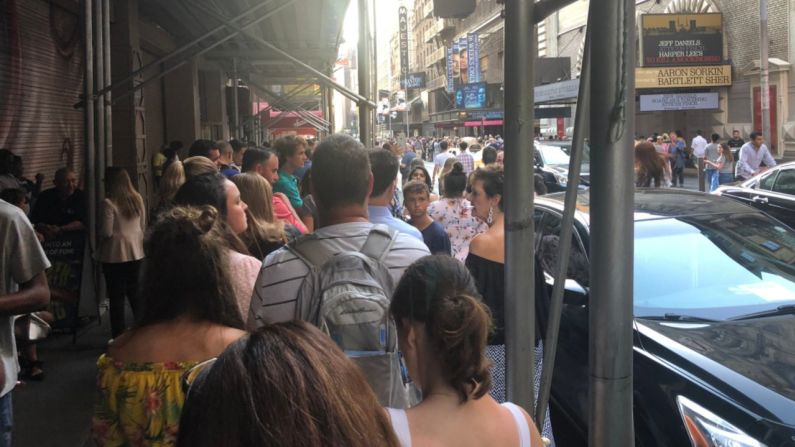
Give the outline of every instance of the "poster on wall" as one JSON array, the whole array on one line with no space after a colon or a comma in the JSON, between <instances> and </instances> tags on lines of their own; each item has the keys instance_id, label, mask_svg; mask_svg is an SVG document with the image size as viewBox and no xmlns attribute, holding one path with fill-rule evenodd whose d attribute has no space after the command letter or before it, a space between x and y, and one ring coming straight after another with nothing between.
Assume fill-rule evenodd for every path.
<instances>
[{"instance_id":1,"label":"poster on wall","mask_svg":"<svg viewBox=\"0 0 795 447\"><path fill-rule=\"evenodd\" d=\"M696 110L719 109L719 94L716 92L705 92L703 93L684 93L666 94L640 95L640 112L661 111Z\"/></svg>"},{"instance_id":2,"label":"poster on wall","mask_svg":"<svg viewBox=\"0 0 795 447\"><path fill-rule=\"evenodd\" d=\"M446 89L448 93L453 93L455 90L453 72L453 50L452 46L448 47L447 48L446 63L447 85Z\"/></svg>"},{"instance_id":3,"label":"poster on wall","mask_svg":"<svg viewBox=\"0 0 795 447\"><path fill-rule=\"evenodd\" d=\"M698 65L721 64L723 60L722 13L710 13L708 14L643 14L641 20L642 26L643 66Z\"/></svg>"},{"instance_id":4,"label":"poster on wall","mask_svg":"<svg viewBox=\"0 0 795 447\"><path fill-rule=\"evenodd\" d=\"M456 108L461 109L478 109L485 108L487 105L486 83L481 82L479 83L473 83L461 86L456 91L455 98Z\"/></svg>"},{"instance_id":5,"label":"poster on wall","mask_svg":"<svg viewBox=\"0 0 795 447\"><path fill-rule=\"evenodd\" d=\"M468 79L470 83L476 83L481 81L480 76L479 38L478 33L469 33L467 36L467 46L468 54L467 56L468 60L467 64L468 70Z\"/></svg>"}]
</instances>

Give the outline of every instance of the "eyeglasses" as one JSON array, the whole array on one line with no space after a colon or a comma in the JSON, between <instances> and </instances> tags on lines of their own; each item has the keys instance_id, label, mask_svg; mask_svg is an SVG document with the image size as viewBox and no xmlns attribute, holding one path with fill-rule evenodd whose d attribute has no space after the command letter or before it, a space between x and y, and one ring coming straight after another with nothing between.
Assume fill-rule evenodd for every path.
<instances>
[{"instance_id":1,"label":"eyeglasses","mask_svg":"<svg viewBox=\"0 0 795 447\"><path fill-rule=\"evenodd\" d=\"M194 384L201 381L207 374L218 358L212 358L199 363L188 370L182 375L182 386L183 392L187 395Z\"/></svg>"}]
</instances>

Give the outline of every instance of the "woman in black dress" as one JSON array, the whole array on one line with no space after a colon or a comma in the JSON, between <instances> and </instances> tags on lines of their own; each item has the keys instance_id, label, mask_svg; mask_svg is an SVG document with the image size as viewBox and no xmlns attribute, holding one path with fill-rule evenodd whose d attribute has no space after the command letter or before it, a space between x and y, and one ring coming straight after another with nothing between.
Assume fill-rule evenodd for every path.
<instances>
[{"instance_id":1,"label":"woman in black dress","mask_svg":"<svg viewBox=\"0 0 795 447\"><path fill-rule=\"evenodd\" d=\"M489 340L486 352L493 365L491 370L492 382L491 396L500 403L506 402L505 347L505 314L504 310L505 244L503 198L504 177L502 166L494 165L475 170L470 178L469 199L473 206L473 214L489 226L487 231L473 238L465 263L475 280L479 292L490 309L494 319L494 330ZM543 352L539 344L536 349L534 388L537 396L540 380ZM547 411L547 417L543 424L542 435L552 440L552 431Z\"/></svg>"}]
</instances>

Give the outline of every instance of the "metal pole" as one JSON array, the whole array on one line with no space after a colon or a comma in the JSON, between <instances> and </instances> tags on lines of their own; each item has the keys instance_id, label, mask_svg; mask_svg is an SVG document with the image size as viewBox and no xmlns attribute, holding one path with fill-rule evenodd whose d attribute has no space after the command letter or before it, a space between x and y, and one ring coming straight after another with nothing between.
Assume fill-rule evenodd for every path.
<instances>
[{"instance_id":1,"label":"metal pole","mask_svg":"<svg viewBox=\"0 0 795 447\"><path fill-rule=\"evenodd\" d=\"M89 199L89 233L88 238L92 253L96 246L95 236L96 232L97 203L94 199L96 192L96 187L94 173L96 168L95 163L96 150L95 145L94 100L86 100L85 105L85 134L86 158L84 167L86 186ZM86 98L91 98L91 94L94 90L94 76L93 67L94 55L93 42L94 38L93 27L93 15L92 0L83 0L84 16L84 64L85 73L84 94Z\"/></svg>"},{"instance_id":2,"label":"metal pole","mask_svg":"<svg viewBox=\"0 0 795 447\"><path fill-rule=\"evenodd\" d=\"M105 105L101 96L94 96L95 103L96 121L95 131L96 135L95 182L95 194L92 198L96 203L100 203L104 197L104 184L102 180L104 175L105 161ZM94 61L95 65L94 72L95 91L103 89L105 79L103 29L103 0L94 0L94 9L93 13L94 27L95 57Z\"/></svg>"},{"instance_id":3,"label":"metal pole","mask_svg":"<svg viewBox=\"0 0 795 447\"><path fill-rule=\"evenodd\" d=\"M768 11L767 0L759 0L760 16L760 99L761 110L762 128L761 130L764 138L772 154L774 141L771 141L770 103L769 76L769 62Z\"/></svg>"},{"instance_id":4,"label":"metal pole","mask_svg":"<svg viewBox=\"0 0 795 447\"><path fill-rule=\"evenodd\" d=\"M506 137L505 190L505 272L506 374L509 400L525 408L530 414L534 414L534 392L533 388L534 368L535 309L534 304L534 227L532 217L534 190L532 170L533 162L533 111L534 95L532 83L534 62L536 51L534 27L532 22L533 2L525 0L505 0L505 35L513 37L505 40L505 111Z\"/></svg>"},{"instance_id":5,"label":"metal pole","mask_svg":"<svg viewBox=\"0 0 795 447\"><path fill-rule=\"evenodd\" d=\"M590 76L591 59L590 54L590 43L593 26L588 26L586 32L585 49L580 79L568 178L568 185L566 191L559 241L559 256L552 294L546 335L544 339L544 351L543 368L538 403L535 420L543 423L550 394L556 354L563 298L564 287L567 276L574 220L583 153L584 140L588 129L588 116L591 91Z\"/></svg>"},{"instance_id":6,"label":"metal pole","mask_svg":"<svg viewBox=\"0 0 795 447\"><path fill-rule=\"evenodd\" d=\"M252 32L246 31L252 24L249 24L242 27L236 25L223 15L216 12L208 8L201 3L193 3L192 6L215 18L226 26L262 45L290 61L300 68L318 77L319 81L325 83L337 90L342 94L359 103L364 102L368 103L371 107L375 107L376 104L342 85L339 84L332 79L313 67L303 62ZM290 0L289 2L276 9L279 9L294 1Z\"/></svg>"},{"instance_id":7,"label":"metal pole","mask_svg":"<svg viewBox=\"0 0 795 447\"><path fill-rule=\"evenodd\" d=\"M367 8L367 0L358 0L358 19L359 30L357 62L358 64L358 84L359 95L367 100L371 97L369 75L370 77L370 62L368 52L368 44L367 39L369 28ZM370 107L363 101L359 101L359 137L361 142L368 148L373 144L370 111Z\"/></svg>"},{"instance_id":8,"label":"metal pole","mask_svg":"<svg viewBox=\"0 0 795 447\"><path fill-rule=\"evenodd\" d=\"M377 39L378 33L373 31L372 36L372 77L373 98L378 99L378 50ZM372 26L375 27L377 22L376 18L377 16L376 11L377 1L373 0L372 5ZM378 119L376 113L372 113L373 121L373 130L378 129Z\"/></svg>"},{"instance_id":9,"label":"metal pole","mask_svg":"<svg viewBox=\"0 0 795 447\"><path fill-rule=\"evenodd\" d=\"M287 0L285 3L259 17L251 22L239 27L232 25L228 25L236 30L227 36L215 42L209 46L201 50L186 57L178 63L162 71L158 74L134 85L131 89L127 91L113 100L114 103L132 94L146 85L167 75L176 70L188 62L195 59L204 54L212 50L240 34L245 32L244 30L257 24L272 16L293 3L296 0ZM191 6L197 7L201 7L197 2Z\"/></svg>"},{"instance_id":10,"label":"metal pole","mask_svg":"<svg viewBox=\"0 0 795 447\"><path fill-rule=\"evenodd\" d=\"M215 28L195 39L183 45L175 50L144 66L134 71L123 79L112 84L108 84L103 90L96 92L96 95L101 95L114 88L125 84L147 70L154 67L160 67L162 63L172 58L176 55L180 53L224 29L225 25L220 25ZM247 17L271 3L274 0L266 0L261 3L249 9L230 20L236 22L243 18ZM221 39L224 42L236 36L237 32ZM191 58L191 55L186 58Z\"/></svg>"},{"instance_id":11,"label":"metal pole","mask_svg":"<svg viewBox=\"0 0 795 447\"><path fill-rule=\"evenodd\" d=\"M592 32L591 60L601 62L591 67L591 84L596 86L590 99L591 172L590 199L591 255L589 311L589 355L590 377L589 412L589 446L634 446L633 403L633 242L634 165L635 98L634 81L635 53L635 0L602 0L599 6L590 10L588 27L599 26L599 32Z\"/></svg>"},{"instance_id":12,"label":"metal pole","mask_svg":"<svg viewBox=\"0 0 795 447\"><path fill-rule=\"evenodd\" d=\"M110 22L110 0L103 0L103 8L102 27L104 51L104 85L107 90L103 95L102 100L104 105L105 113L104 123L105 125L105 152L104 150L105 162L108 165L113 165L113 141L112 120L111 91L106 88L112 84L111 45Z\"/></svg>"},{"instance_id":13,"label":"metal pole","mask_svg":"<svg viewBox=\"0 0 795 447\"><path fill-rule=\"evenodd\" d=\"M232 63L233 71L232 75L233 91L233 119L234 127L233 138L240 140L239 139L240 128L239 111L238 84L237 62L237 58L232 58Z\"/></svg>"}]
</instances>

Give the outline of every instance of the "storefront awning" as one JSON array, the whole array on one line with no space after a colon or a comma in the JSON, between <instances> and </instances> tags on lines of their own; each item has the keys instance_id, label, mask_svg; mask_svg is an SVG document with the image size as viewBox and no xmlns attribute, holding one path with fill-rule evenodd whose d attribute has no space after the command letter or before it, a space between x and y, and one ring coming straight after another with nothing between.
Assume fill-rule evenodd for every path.
<instances>
[{"instance_id":1,"label":"storefront awning","mask_svg":"<svg viewBox=\"0 0 795 447\"><path fill-rule=\"evenodd\" d=\"M468 121L464 122L464 126L467 127L494 126L503 126L503 120L480 120L478 121Z\"/></svg>"}]
</instances>

